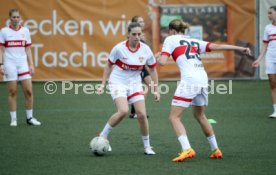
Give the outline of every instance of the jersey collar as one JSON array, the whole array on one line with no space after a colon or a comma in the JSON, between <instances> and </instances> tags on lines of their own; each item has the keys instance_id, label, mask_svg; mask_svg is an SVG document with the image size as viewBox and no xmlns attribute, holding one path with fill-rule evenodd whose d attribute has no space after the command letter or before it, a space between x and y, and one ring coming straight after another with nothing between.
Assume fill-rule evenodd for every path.
<instances>
[{"instance_id":1,"label":"jersey collar","mask_svg":"<svg viewBox=\"0 0 276 175\"><path fill-rule=\"evenodd\" d=\"M18 31L23 27L21 26L19 26L17 30L16 30L10 25L9 27L11 30Z\"/></svg>"},{"instance_id":2,"label":"jersey collar","mask_svg":"<svg viewBox=\"0 0 276 175\"><path fill-rule=\"evenodd\" d=\"M140 41L138 44L136 49L135 50L131 50L129 46L129 41L127 39L126 46L130 52L134 53L139 50L140 46Z\"/></svg>"}]
</instances>

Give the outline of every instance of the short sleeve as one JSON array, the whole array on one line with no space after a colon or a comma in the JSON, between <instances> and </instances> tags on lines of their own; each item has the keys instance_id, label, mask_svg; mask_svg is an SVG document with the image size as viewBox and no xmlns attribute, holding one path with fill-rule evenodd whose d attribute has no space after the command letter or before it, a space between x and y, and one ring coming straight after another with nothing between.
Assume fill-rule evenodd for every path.
<instances>
[{"instance_id":1,"label":"short sleeve","mask_svg":"<svg viewBox=\"0 0 276 175\"><path fill-rule=\"evenodd\" d=\"M2 29L0 32L0 46L4 46L5 45L5 41Z\"/></svg>"},{"instance_id":2,"label":"short sleeve","mask_svg":"<svg viewBox=\"0 0 276 175\"><path fill-rule=\"evenodd\" d=\"M209 45L212 43L205 41L200 40L196 41L199 43L199 53L211 52L209 51L211 51L209 47Z\"/></svg>"},{"instance_id":3,"label":"short sleeve","mask_svg":"<svg viewBox=\"0 0 276 175\"><path fill-rule=\"evenodd\" d=\"M30 33L28 28L26 28L26 47L28 47L32 45Z\"/></svg>"},{"instance_id":4,"label":"short sleeve","mask_svg":"<svg viewBox=\"0 0 276 175\"><path fill-rule=\"evenodd\" d=\"M147 64L149 68L152 68L156 66L157 64L156 60L151 50L150 49L149 47L148 49L148 53L149 53L146 64Z\"/></svg>"},{"instance_id":5,"label":"short sleeve","mask_svg":"<svg viewBox=\"0 0 276 175\"><path fill-rule=\"evenodd\" d=\"M268 30L268 26L266 26L264 32L263 39L263 43L269 43L269 39Z\"/></svg>"},{"instance_id":6,"label":"short sleeve","mask_svg":"<svg viewBox=\"0 0 276 175\"><path fill-rule=\"evenodd\" d=\"M116 47L113 47L110 53L108 61L110 64L115 64L117 60L119 57L118 58L118 53L119 49L118 51L118 45L114 46Z\"/></svg>"},{"instance_id":7,"label":"short sleeve","mask_svg":"<svg viewBox=\"0 0 276 175\"><path fill-rule=\"evenodd\" d=\"M163 45L161 54L164 55L170 56L172 54L174 47L173 48L173 43L171 41L171 37L167 37L164 42Z\"/></svg>"}]
</instances>

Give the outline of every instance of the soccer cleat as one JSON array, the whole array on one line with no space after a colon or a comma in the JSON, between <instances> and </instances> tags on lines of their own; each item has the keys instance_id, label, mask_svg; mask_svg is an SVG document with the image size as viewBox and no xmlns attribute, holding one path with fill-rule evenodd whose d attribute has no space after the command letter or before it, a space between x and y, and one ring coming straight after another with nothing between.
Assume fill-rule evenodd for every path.
<instances>
[{"instance_id":1,"label":"soccer cleat","mask_svg":"<svg viewBox=\"0 0 276 175\"><path fill-rule=\"evenodd\" d=\"M10 124L10 126L14 127L17 126L17 120L12 120Z\"/></svg>"},{"instance_id":2,"label":"soccer cleat","mask_svg":"<svg viewBox=\"0 0 276 175\"><path fill-rule=\"evenodd\" d=\"M270 116L269 114L269 118L276 118L276 112L273 112Z\"/></svg>"},{"instance_id":3,"label":"soccer cleat","mask_svg":"<svg viewBox=\"0 0 276 175\"><path fill-rule=\"evenodd\" d=\"M135 114L131 113L130 112L129 118L133 119Z\"/></svg>"},{"instance_id":4,"label":"soccer cleat","mask_svg":"<svg viewBox=\"0 0 276 175\"><path fill-rule=\"evenodd\" d=\"M192 158L196 156L196 152L191 148L184 150L180 153L179 152L179 156L173 159L172 162L181 162L189 158Z\"/></svg>"},{"instance_id":5,"label":"soccer cleat","mask_svg":"<svg viewBox=\"0 0 276 175\"><path fill-rule=\"evenodd\" d=\"M41 121L40 123L36 118L31 118L26 120L27 124L35 126L37 126L41 125Z\"/></svg>"},{"instance_id":6,"label":"soccer cleat","mask_svg":"<svg viewBox=\"0 0 276 175\"><path fill-rule=\"evenodd\" d=\"M129 116L129 118L133 119L137 118L137 114L133 113L135 114L131 113Z\"/></svg>"},{"instance_id":7,"label":"soccer cleat","mask_svg":"<svg viewBox=\"0 0 276 175\"><path fill-rule=\"evenodd\" d=\"M214 150L210 156L210 158L215 159L221 159L223 155L219 148L218 148Z\"/></svg>"},{"instance_id":8,"label":"soccer cleat","mask_svg":"<svg viewBox=\"0 0 276 175\"><path fill-rule=\"evenodd\" d=\"M153 150L151 146L147 146L149 147L145 147L144 150L144 154L147 155L155 155L156 154Z\"/></svg>"}]
</instances>

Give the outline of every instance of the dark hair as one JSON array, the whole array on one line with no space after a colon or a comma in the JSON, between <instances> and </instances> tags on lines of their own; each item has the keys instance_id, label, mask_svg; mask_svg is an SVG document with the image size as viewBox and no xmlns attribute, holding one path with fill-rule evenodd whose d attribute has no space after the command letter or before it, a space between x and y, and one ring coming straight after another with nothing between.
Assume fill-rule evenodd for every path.
<instances>
[{"instance_id":1,"label":"dark hair","mask_svg":"<svg viewBox=\"0 0 276 175\"><path fill-rule=\"evenodd\" d=\"M276 5L272 6L269 8L272 9L275 11L276 11Z\"/></svg>"},{"instance_id":2,"label":"dark hair","mask_svg":"<svg viewBox=\"0 0 276 175\"><path fill-rule=\"evenodd\" d=\"M130 33L131 29L136 27L140 27L141 29L141 25L139 23L135 22L131 22L128 26L128 33Z\"/></svg>"},{"instance_id":3,"label":"dark hair","mask_svg":"<svg viewBox=\"0 0 276 175\"><path fill-rule=\"evenodd\" d=\"M185 33L185 30L188 29L189 29L189 24L182 21L183 20L177 19L172 20L169 24L169 28L170 30L173 29L178 33L181 32L181 33Z\"/></svg>"},{"instance_id":4,"label":"dark hair","mask_svg":"<svg viewBox=\"0 0 276 175\"><path fill-rule=\"evenodd\" d=\"M131 20L131 22L138 22L138 18L141 16L133 16Z\"/></svg>"},{"instance_id":5,"label":"dark hair","mask_svg":"<svg viewBox=\"0 0 276 175\"><path fill-rule=\"evenodd\" d=\"M13 16L12 15L12 13L17 12L19 13L19 10L17 9L11 9L9 12L9 17Z\"/></svg>"}]
</instances>

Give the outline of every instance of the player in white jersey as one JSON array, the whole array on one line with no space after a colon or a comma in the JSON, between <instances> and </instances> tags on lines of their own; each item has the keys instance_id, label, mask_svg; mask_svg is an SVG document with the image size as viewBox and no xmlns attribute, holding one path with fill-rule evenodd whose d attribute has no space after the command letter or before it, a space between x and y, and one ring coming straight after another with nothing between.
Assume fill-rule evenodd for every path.
<instances>
[{"instance_id":1,"label":"player in white jersey","mask_svg":"<svg viewBox=\"0 0 276 175\"><path fill-rule=\"evenodd\" d=\"M272 98L272 100L274 111L269 117L274 118L276 118L276 6L271 6L268 11L268 16L269 20L273 23L267 25L265 28L264 32L262 48L259 56L255 62L254 61L252 65L253 67L257 67L259 66L261 61L264 57L265 55L266 59L266 64L265 62L266 70L266 74L268 74L269 81L270 85L270 89Z\"/></svg>"},{"instance_id":2,"label":"player in white jersey","mask_svg":"<svg viewBox=\"0 0 276 175\"><path fill-rule=\"evenodd\" d=\"M21 81L22 86L25 99L25 105L27 117L27 124L32 125L42 125L37 119L33 117L33 97L31 76L34 72L34 69L30 47L32 43L31 42L30 34L28 29L24 27L19 24L21 19L19 11L16 9L10 9L9 15L11 23L9 27L5 27L1 30L0 37L0 71L4 78L8 83L8 89L9 95L8 99L11 118L10 126L17 126L16 105L17 85L17 81Z\"/></svg>"},{"instance_id":3,"label":"player in white jersey","mask_svg":"<svg viewBox=\"0 0 276 175\"><path fill-rule=\"evenodd\" d=\"M179 67L181 74L181 81L176 90L172 101L170 114L169 118L180 143L182 148L180 155L172 160L174 162L181 162L196 155L195 151L191 147L186 132L185 128L181 120L183 114L190 104L193 106L193 113L200 125L210 145L212 153L209 158L222 158L222 153L218 147L214 132L212 127L209 123L204 113L204 109L208 102L208 78L202 63L200 54L206 52L214 50L234 50L241 51L247 54L251 54L249 49L247 48L224 44L220 45L200 40L190 38L184 35L185 31L189 26L181 20L172 20L169 25L169 33L171 35L167 37L164 42L161 55L157 60L160 65L165 65L167 62L169 57L171 56Z\"/></svg>"},{"instance_id":4,"label":"player in white jersey","mask_svg":"<svg viewBox=\"0 0 276 175\"><path fill-rule=\"evenodd\" d=\"M147 66L144 66L140 75L141 75L142 81L145 83L146 87L144 94L145 99L148 96L151 82L152 82L151 76L150 76L148 71L146 67ZM145 27L145 23L143 17L139 16L133 16L131 20L131 22L136 22L140 24L142 29L142 31L143 31ZM133 105L131 105L131 108L129 117L132 118L137 118L137 116L135 112L135 109ZM140 41L147 44L145 38L144 34L142 33ZM147 115L147 118L149 118L149 115Z\"/></svg>"},{"instance_id":5,"label":"player in white jersey","mask_svg":"<svg viewBox=\"0 0 276 175\"><path fill-rule=\"evenodd\" d=\"M142 90L142 86L140 73L144 65L148 65L151 76L155 84L154 88L155 100L159 102L160 96L158 89L158 78L156 68L156 61L154 57L152 52L148 46L140 41L140 36L142 32L140 24L136 23L130 23L128 27L128 39L116 45L112 50L109 56L109 62L104 70L103 78L101 87L97 89L98 94L102 94L107 79L109 78L109 88L113 99L115 103L117 108L117 112L112 115L109 119L107 123L100 134L100 136L107 138L110 132L115 126L121 122L128 112L128 104L134 104L134 105L139 123L143 142L144 146L144 153L147 155L151 155L155 154L150 144L149 135L149 127L147 118L144 98Z\"/></svg>"}]
</instances>

